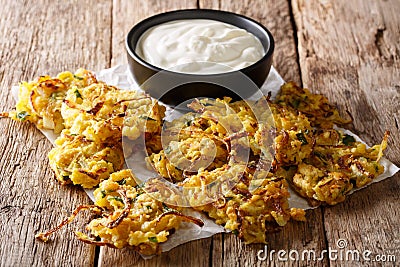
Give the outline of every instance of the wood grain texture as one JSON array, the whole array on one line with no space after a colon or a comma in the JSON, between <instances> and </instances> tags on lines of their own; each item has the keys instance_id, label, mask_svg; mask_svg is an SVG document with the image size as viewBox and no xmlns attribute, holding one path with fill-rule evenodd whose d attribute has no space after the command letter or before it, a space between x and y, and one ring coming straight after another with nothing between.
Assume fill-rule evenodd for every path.
<instances>
[{"instance_id":1,"label":"wood grain texture","mask_svg":"<svg viewBox=\"0 0 400 267\"><path fill-rule=\"evenodd\" d=\"M50 142L32 125L19 123L6 119L0 119L0 193L0 266L86 266L94 263L95 247L83 245L73 237L72 226L59 232L52 241L46 244L35 241L34 236L37 232L53 227L65 217L80 203L89 203L89 199L81 189L61 186L56 182L49 167L46 155L51 148ZM0 45L0 111L11 110L15 103L10 93L10 88L22 80L30 80L38 75L49 74L54 75L60 71L68 69L73 70L82 66L92 69L99 69L109 66L110 15L111 4L107 2L97 3L97 1L72 1L60 3L53 1L36 1L34 6L28 1L0 1ZM75 227L82 227L87 220L79 218L75 223Z\"/></svg>"},{"instance_id":2,"label":"wood grain texture","mask_svg":"<svg viewBox=\"0 0 400 267\"><path fill-rule=\"evenodd\" d=\"M140 21L146 18L156 14L179 9L197 8L197 0L183 0L179 1L171 0L151 0L143 1L137 0L131 1L113 0L112 31L112 65L122 64L127 63L125 44L125 38L131 28Z\"/></svg>"},{"instance_id":3,"label":"wood grain texture","mask_svg":"<svg viewBox=\"0 0 400 267\"><path fill-rule=\"evenodd\" d=\"M400 41L400 5L398 1L345 1L308 1L292 0L293 10L298 31L300 63L302 67L302 78L304 85L318 92L324 93L340 107L349 111L354 118L352 129L369 144L379 143L385 130L390 130L391 135L386 153L388 159L399 165L400 161L399 105L400 101L400 64L399 59ZM400 215L398 210L400 183L398 174L391 178L355 193L343 203L324 210L324 218L327 240L330 247L336 249L336 241L340 238L346 239L348 243L347 249L372 250L372 256L379 254L394 254L399 261L400 255L400 233L399 229ZM349 262L331 261L330 266L340 266L350 264ZM376 266L375 262L362 261L358 264Z\"/></svg>"}]
</instances>

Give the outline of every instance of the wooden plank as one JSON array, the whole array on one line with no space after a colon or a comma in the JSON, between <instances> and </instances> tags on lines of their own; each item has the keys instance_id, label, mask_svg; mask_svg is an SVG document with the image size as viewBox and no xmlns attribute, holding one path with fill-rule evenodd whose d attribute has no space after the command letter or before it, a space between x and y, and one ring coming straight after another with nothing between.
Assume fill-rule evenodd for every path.
<instances>
[{"instance_id":1,"label":"wooden plank","mask_svg":"<svg viewBox=\"0 0 400 267\"><path fill-rule=\"evenodd\" d=\"M138 0L132 1L120 1L114 0L113 5L112 28L112 65L121 64L126 63L125 37L133 25L147 17L155 14L178 9L191 8L196 8L197 4L196 0L177 1L142 1ZM209 260L209 250L211 243L211 239L203 239L182 245L168 252L166 252L149 260L144 260L139 254L134 251L127 249L121 251L108 248L101 248L99 258L99 266L109 266L113 265L118 266L188 266L207 265Z\"/></svg>"},{"instance_id":2,"label":"wooden plank","mask_svg":"<svg viewBox=\"0 0 400 267\"><path fill-rule=\"evenodd\" d=\"M305 85L316 91L322 92L344 109L348 110L354 118L353 128L368 144L379 143L385 130L390 130L391 134L386 156L396 164L400 166L400 134L399 130L400 106L400 63L399 59L400 19L398 15L400 11L400 4L397 0L379 1L316 1L292 0L293 10L298 31L300 63L302 67L302 78ZM327 240L330 247L336 249L337 239L345 239L348 244L346 249L371 250L373 257L377 254L395 254L398 261L400 254L400 232L399 228L400 218L398 208L400 183L398 174L390 179L355 193L342 204L325 209L324 214ZM342 261L330 261L331 267L347 263ZM375 266L374 262L360 261L366 265Z\"/></svg>"},{"instance_id":3,"label":"wooden plank","mask_svg":"<svg viewBox=\"0 0 400 267\"><path fill-rule=\"evenodd\" d=\"M197 8L197 0L185 0L177 1L171 0L161 1L157 0L141 1L137 0L133 1L129 1L113 0L112 34L112 65L127 64L125 44L125 38L131 28L140 21L155 14L181 9Z\"/></svg>"},{"instance_id":4,"label":"wooden plank","mask_svg":"<svg viewBox=\"0 0 400 267\"><path fill-rule=\"evenodd\" d=\"M35 241L34 236L37 232L52 228L72 211L78 203L90 203L89 199L81 189L72 187L62 187L55 180L49 167L46 155L51 148L50 142L32 125L22 124L6 119L0 119L0 175L1 179L0 188L0 266L86 266L94 262L95 248L81 243L74 238L72 227L63 230L50 242L46 244ZM110 59L108 51L110 36L109 28L111 24L110 17L111 3L104 1L100 4L95 1L77 1L61 2L35 1L35 5L27 1L0 1L0 42L1 46L0 55L0 111L10 110L15 104L9 89L22 80L29 80L39 75L48 74L54 75L60 71L68 69L73 70L81 66L96 70L109 66ZM86 219L78 218L75 227L82 227Z\"/></svg>"},{"instance_id":5,"label":"wooden plank","mask_svg":"<svg viewBox=\"0 0 400 267\"><path fill-rule=\"evenodd\" d=\"M299 67L297 60L297 56L293 29L291 22L291 12L290 7L287 1L280 0L268 1L234 1L222 0L220 1L200 0L200 8L208 8L225 10L245 15L250 17L260 22L270 30L274 37L276 44L274 56L274 66L286 81L290 81L301 82ZM288 251L292 249L300 251L304 249L313 249L319 252L325 248L325 242L321 210L315 209L307 213L308 219L308 223L289 222L281 232L269 236L269 243L267 247L268 251L275 250L277 251L282 249ZM221 237L213 237L212 264L216 266L259 266L269 264L272 266L291 266L293 262L283 262L278 260L276 256L271 260L261 261L257 258L257 254L260 249L264 249L264 245L254 245L246 246L233 235L228 234ZM326 266L327 260L311 263L315 266ZM307 260L298 263L299 266L306 266L310 264Z\"/></svg>"}]
</instances>

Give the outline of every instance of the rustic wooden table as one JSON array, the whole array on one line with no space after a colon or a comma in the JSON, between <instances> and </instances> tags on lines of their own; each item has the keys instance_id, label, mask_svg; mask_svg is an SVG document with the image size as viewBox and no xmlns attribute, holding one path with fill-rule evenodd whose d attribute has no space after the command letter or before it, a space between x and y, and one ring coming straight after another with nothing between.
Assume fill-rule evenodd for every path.
<instances>
[{"instance_id":1,"label":"rustic wooden table","mask_svg":"<svg viewBox=\"0 0 400 267\"><path fill-rule=\"evenodd\" d=\"M79 67L98 70L126 62L124 39L129 29L137 22L153 14L182 8L208 8L226 10L243 14L258 20L270 29L276 40L274 65L285 80L293 80L314 91L324 93L343 110L348 110L354 118L353 130L370 144L380 142L385 130L391 130L387 158L400 166L400 2L396 0L377 1L371 0L323 0L307 0L240 1L226 0L124 1L120 0L86 1L12 1L2 0L0 12L0 111L12 110L14 103L9 88L23 80L30 80L39 75L48 74L54 75L62 70L74 70ZM83 244L75 239L72 230L86 222L87 218L80 217L74 224L64 229L48 244L34 241L34 233L54 226L78 204L91 202L88 196L79 188L61 186L56 182L48 165L46 154L51 148L50 142L32 125L0 119L0 266L7 266L167 266L260 266L321 266L354 265L359 263L333 260L326 257L319 261L280 261L276 258L264 262L257 259L257 253L264 245L246 246L233 235L223 234L185 244L145 262L136 252L125 249L120 251ZM315 250L318 255L327 248L337 249L336 241L343 238L348 242L347 248L362 251L368 249L374 254L395 255L400 265L400 222L399 203L400 177L398 173L393 177L354 194L343 203L333 207L319 208L307 212L308 223L291 222L280 232L269 236L268 248L276 250ZM360 262L374 267L377 262Z\"/></svg>"}]
</instances>

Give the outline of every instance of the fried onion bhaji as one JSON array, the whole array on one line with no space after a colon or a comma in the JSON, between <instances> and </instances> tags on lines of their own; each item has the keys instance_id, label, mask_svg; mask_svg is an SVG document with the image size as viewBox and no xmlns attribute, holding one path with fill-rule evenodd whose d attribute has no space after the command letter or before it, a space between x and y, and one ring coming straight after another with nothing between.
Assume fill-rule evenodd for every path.
<instances>
[{"instance_id":1,"label":"fried onion bhaji","mask_svg":"<svg viewBox=\"0 0 400 267\"><path fill-rule=\"evenodd\" d=\"M312 128L308 119L305 115L289 107L273 103L270 103L270 107L274 117L276 128L276 136L274 140L275 150L275 156L276 164L283 165L297 165L304 159L310 156L313 147L312 134Z\"/></svg>"},{"instance_id":2,"label":"fried onion bhaji","mask_svg":"<svg viewBox=\"0 0 400 267\"><path fill-rule=\"evenodd\" d=\"M87 139L82 135L71 134L68 129L64 129L60 137L56 139L54 148L48 154L50 166L61 185L72 183L76 185L80 185L85 188L91 188L98 185L101 181L108 178L111 173L121 170L124 160L121 144L117 143L112 146L106 146L105 144L92 141Z\"/></svg>"},{"instance_id":3,"label":"fried onion bhaji","mask_svg":"<svg viewBox=\"0 0 400 267\"><path fill-rule=\"evenodd\" d=\"M362 142L356 142L354 138L337 130L332 130L321 135L334 136L331 140L335 144L321 145L315 146L311 157L307 159L302 163L298 165L297 173L293 176L292 181L296 189L302 196L332 205L334 205L345 200L346 195L352 188L359 188L367 184L384 172L384 167L379 162L383 151L387 145L388 131L385 135L381 144L368 148Z\"/></svg>"},{"instance_id":4,"label":"fried onion bhaji","mask_svg":"<svg viewBox=\"0 0 400 267\"><path fill-rule=\"evenodd\" d=\"M287 83L281 87L280 93L272 105L274 111L274 105L295 110L298 114L297 119L306 116L312 127L303 128L301 135L295 135L301 140L305 140L304 144L310 142L310 137L312 146L308 154L295 164L291 165L279 160L279 152L277 152L275 166L275 174L283 176L288 179L296 191L316 204L323 203L334 205L345 200L346 195L352 188L359 188L369 183L383 172L384 168L379 162L387 145L389 131L385 133L382 143L371 148L367 148L365 144L358 142L350 135L345 134L341 131L333 128L334 125L343 125L352 121L341 117L337 109L322 95L312 94L309 90L300 88L293 83ZM278 113L280 118L284 117L281 108ZM277 125L282 120L276 118ZM291 127L300 124L291 119L295 123ZM287 157L290 153L284 153L283 157ZM296 153L297 158L302 154Z\"/></svg>"},{"instance_id":5,"label":"fried onion bhaji","mask_svg":"<svg viewBox=\"0 0 400 267\"><path fill-rule=\"evenodd\" d=\"M49 235L61 228L64 225L72 221L78 212L84 208L90 209L95 212L98 216L89 222L85 229L89 232L90 237L82 232L75 232L78 239L86 243L117 248L130 247L145 255L150 255L162 253L160 244L166 242L169 236L175 232L180 226L182 222L194 223L199 226L204 226L201 220L183 214L178 207L168 205L156 200L145 192L143 188L145 185L139 185L135 182L135 178L130 170L125 169L118 172L114 172L108 179L101 182L98 188L94 191L95 205L84 207L78 207L71 217L52 230L45 233L39 233L36 237L43 241L47 241Z\"/></svg>"},{"instance_id":6,"label":"fried onion bhaji","mask_svg":"<svg viewBox=\"0 0 400 267\"><path fill-rule=\"evenodd\" d=\"M80 89L71 89L66 92L66 96L61 107L61 114L64 119L65 127L70 129L71 133L84 135L88 139L97 142L109 143L119 141L124 135L133 141L145 133L147 138L151 138L154 134L159 134L161 129L161 122L164 115L165 108L158 105L156 101L149 96L137 91L125 90L121 90L113 86L108 85L102 82L99 82Z\"/></svg>"},{"instance_id":7,"label":"fried onion bhaji","mask_svg":"<svg viewBox=\"0 0 400 267\"><path fill-rule=\"evenodd\" d=\"M21 121L31 121L39 128L53 130L57 134L64 130L60 137L55 142L55 147L49 154L50 165L58 181L62 184L74 183L88 189L98 185L100 181L107 179L112 172L120 170L123 164L122 137L126 136L132 141L144 135L149 146L149 152L160 152L161 144L159 138L165 109L147 95L136 91L121 90L97 80L92 72L80 68L75 73L67 72L60 73L55 79L48 76L42 76L31 82L24 82L20 84L18 99L16 110L7 114L11 118Z\"/></svg>"},{"instance_id":8,"label":"fried onion bhaji","mask_svg":"<svg viewBox=\"0 0 400 267\"><path fill-rule=\"evenodd\" d=\"M275 102L276 103L285 106L289 106L295 109L304 114L308 117L310 122L313 127L324 128L332 128L334 124L339 125L343 125L347 124L351 122L351 120L342 118L339 113L339 112L333 105L329 103L328 99L324 96L320 94L315 94L311 93L308 89L299 87L294 82L290 82L281 86L280 91Z\"/></svg>"},{"instance_id":9,"label":"fried onion bhaji","mask_svg":"<svg viewBox=\"0 0 400 267\"><path fill-rule=\"evenodd\" d=\"M19 121L29 121L35 124L38 128L54 130L55 133L60 133L64 126L64 121L61 114L61 106L65 96L66 92L70 89L74 91L87 86L98 81L97 80L92 73L83 69L78 69L74 74L70 72L63 72L53 78L49 76L41 76L35 80L30 82L21 82L19 86L18 101L16 105L16 111L13 111L8 114L10 118Z\"/></svg>"}]
</instances>

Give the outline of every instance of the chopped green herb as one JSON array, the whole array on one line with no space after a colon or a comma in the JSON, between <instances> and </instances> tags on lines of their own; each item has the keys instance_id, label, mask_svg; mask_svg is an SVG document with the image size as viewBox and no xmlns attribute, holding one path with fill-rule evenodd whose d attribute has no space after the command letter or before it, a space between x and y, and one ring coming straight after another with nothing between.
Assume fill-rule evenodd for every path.
<instances>
[{"instance_id":1,"label":"chopped green herb","mask_svg":"<svg viewBox=\"0 0 400 267\"><path fill-rule=\"evenodd\" d=\"M16 115L16 119L17 118L22 122L26 120L28 116L30 116L26 111L22 111L20 112Z\"/></svg>"},{"instance_id":2,"label":"chopped green herb","mask_svg":"<svg viewBox=\"0 0 400 267\"><path fill-rule=\"evenodd\" d=\"M77 88L74 92L77 98L82 98L82 96Z\"/></svg>"},{"instance_id":3,"label":"chopped green herb","mask_svg":"<svg viewBox=\"0 0 400 267\"><path fill-rule=\"evenodd\" d=\"M174 211L176 210L169 207L165 204L163 202L162 206L163 204L163 211L166 212Z\"/></svg>"},{"instance_id":4,"label":"chopped green herb","mask_svg":"<svg viewBox=\"0 0 400 267\"><path fill-rule=\"evenodd\" d=\"M109 197L108 199L109 201L113 200L118 201L123 203L123 202L122 198L121 198L117 196L113 197Z\"/></svg>"},{"instance_id":5,"label":"chopped green herb","mask_svg":"<svg viewBox=\"0 0 400 267\"><path fill-rule=\"evenodd\" d=\"M70 179L69 175L64 175L62 176L64 181L66 181L70 180Z\"/></svg>"},{"instance_id":6,"label":"chopped green herb","mask_svg":"<svg viewBox=\"0 0 400 267\"><path fill-rule=\"evenodd\" d=\"M137 192L136 196L132 199L132 202L136 202L139 196L143 194L143 192Z\"/></svg>"},{"instance_id":7,"label":"chopped green herb","mask_svg":"<svg viewBox=\"0 0 400 267\"><path fill-rule=\"evenodd\" d=\"M166 149L164 149L165 154L167 154L171 153L172 150L170 146L167 146Z\"/></svg>"},{"instance_id":8,"label":"chopped green herb","mask_svg":"<svg viewBox=\"0 0 400 267\"><path fill-rule=\"evenodd\" d=\"M148 240L155 243L158 243L158 240L156 236L154 237L149 237Z\"/></svg>"},{"instance_id":9,"label":"chopped green herb","mask_svg":"<svg viewBox=\"0 0 400 267\"><path fill-rule=\"evenodd\" d=\"M124 179L121 180L117 182L119 185L123 185L126 184L126 180Z\"/></svg>"},{"instance_id":10,"label":"chopped green herb","mask_svg":"<svg viewBox=\"0 0 400 267\"><path fill-rule=\"evenodd\" d=\"M151 209L151 206L147 205L146 207L147 209Z\"/></svg>"},{"instance_id":11,"label":"chopped green herb","mask_svg":"<svg viewBox=\"0 0 400 267\"><path fill-rule=\"evenodd\" d=\"M343 144L345 144L347 146L351 146L355 141L354 137L349 135L345 134L342 140Z\"/></svg>"},{"instance_id":12,"label":"chopped green herb","mask_svg":"<svg viewBox=\"0 0 400 267\"><path fill-rule=\"evenodd\" d=\"M85 78L81 77L80 77L74 74L73 76L75 79L82 80Z\"/></svg>"},{"instance_id":13,"label":"chopped green herb","mask_svg":"<svg viewBox=\"0 0 400 267\"><path fill-rule=\"evenodd\" d=\"M308 142L303 133L299 132L301 133L297 133L296 136L297 137L300 142L301 140L302 145L307 145L308 143Z\"/></svg>"},{"instance_id":14,"label":"chopped green herb","mask_svg":"<svg viewBox=\"0 0 400 267\"><path fill-rule=\"evenodd\" d=\"M289 171L290 167L291 166L282 166L282 167L285 171Z\"/></svg>"},{"instance_id":15,"label":"chopped green herb","mask_svg":"<svg viewBox=\"0 0 400 267\"><path fill-rule=\"evenodd\" d=\"M238 235L239 233L240 232L236 229L235 228L232 232L233 234Z\"/></svg>"},{"instance_id":16,"label":"chopped green herb","mask_svg":"<svg viewBox=\"0 0 400 267\"><path fill-rule=\"evenodd\" d=\"M299 104L300 104L300 100L298 99L294 99L292 103L291 103L294 108L298 108Z\"/></svg>"},{"instance_id":17,"label":"chopped green herb","mask_svg":"<svg viewBox=\"0 0 400 267\"><path fill-rule=\"evenodd\" d=\"M138 184L134 187L137 189L140 189L145 187L145 183L140 183L142 184Z\"/></svg>"},{"instance_id":18,"label":"chopped green herb","mask_svg":"<svg viewBox=\"0 0 400 267\"><path fill-rule=\"evenodd\" d=\"M51 95L51 99L54 100L61 100L65 97L64 96L62 92L53 92Z\"/></svg>"},{"instance_id":19,"label":"chopped green herb","mask_svg":"<svg viewBox=\"0 0 400 267\"><path fill-rule=\"evenodd\" d=\"M139 118L147 120L157 121L156 120L150 117L144 115L140 115Z\"/></svg>"},{"instance_id":20,"label":"chopped green herb","mask_svg":"<svg viewBox=\"0 0 400 267\"><path fill-rule=\"evenodd\" d=\"M309 129L307 129L303 132L306 134L309 134L310 133Z\"/></svg>"},{"instance_id":21,"label":"chopped green herb","mask_svg":"<svg viewBox=\"0 0 400 267\"><path fill-rule=\"evenodd\" d=\"M189 120L185 122L186 127L187 126L190 126L192 124L192 120Z\"/></svg>"},{"instance_id":22,"label":"chopped green herb","mask_svg":"<svg viewBox=\"0 0 400 267\"><path fill-rule=\"evenodd\" d=\"M379 171L379 167L377 163L374 163L374 168L376 173L380 172Z\"/></svg>"},{"instance_id":23,"label":"chopped green herb","mask_svg":"<svg viewBox=\"0 0 400 267\"><path fill-rule=\"evenodd\" d=\"M101 192L101 198L104 198L106 196L106 192L103 190L101 190L100 194Z\"/></svg>"}]
</instances>

